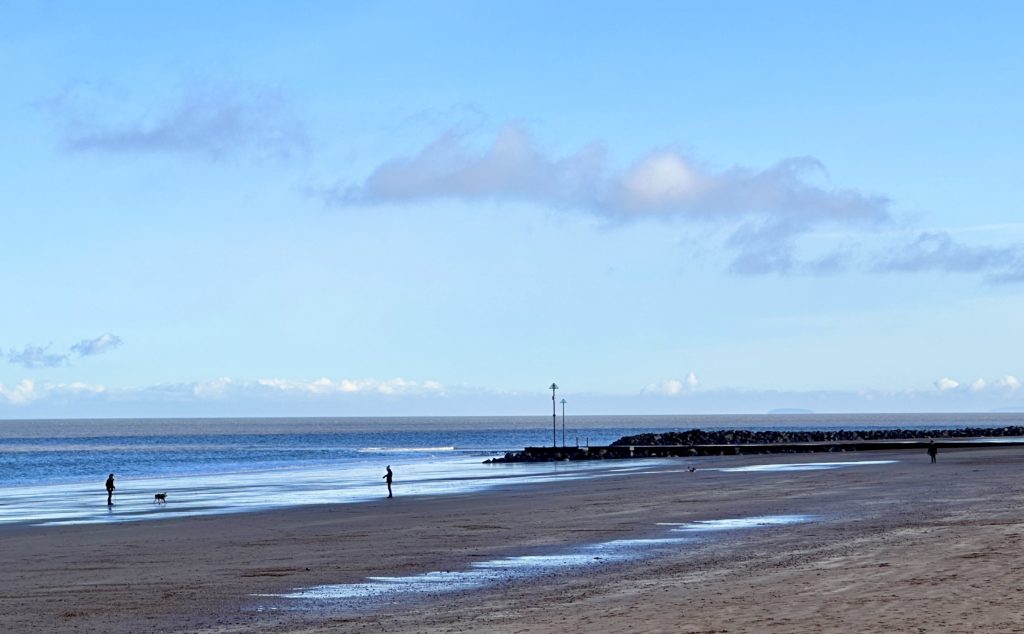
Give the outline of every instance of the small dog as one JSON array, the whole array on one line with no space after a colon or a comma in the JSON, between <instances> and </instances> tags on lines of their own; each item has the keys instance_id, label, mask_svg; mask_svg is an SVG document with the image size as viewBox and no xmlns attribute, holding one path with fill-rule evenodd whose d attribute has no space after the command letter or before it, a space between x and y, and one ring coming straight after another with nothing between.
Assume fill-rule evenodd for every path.
<instances>
[{"instance_id":1,"label":"small dog","mask_svg":"<svg viewBox=\"0 0 1024 634\"><path fill-rule=\"evenodd\" d=\"M163 492L164 493L156 493L154 496L154 503L166 503L167 493Z\"/></svg>"}]
</instances>

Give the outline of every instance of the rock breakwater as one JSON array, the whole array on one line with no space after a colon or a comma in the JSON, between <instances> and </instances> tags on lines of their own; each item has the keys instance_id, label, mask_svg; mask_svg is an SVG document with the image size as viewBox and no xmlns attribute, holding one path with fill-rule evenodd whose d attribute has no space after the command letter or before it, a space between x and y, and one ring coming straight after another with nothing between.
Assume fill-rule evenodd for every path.
<instances>
[{"instance_id":1,"label":"rock breakwater","mask_svg":"<svg viewBox=\"0 0 1024 634\"><path fill-rule=\"evenodd\" d=\"M998 439L1007 439L1005 443L1024 443L1024 426L1011 426L999 428L918 429L818 430L781 431L777 430L746 430L740 429L707 431L695 429L625 436L604 447L531 447L486 461L495 463L617 459L652 457L673 457L752 454L824 452L922 448L934 439L940 447L997 446ZM997 439L994 443L978 439Z\"/></svg>"},{"instance_id":2,"label":"rock breakwater","mask_svg":"<svg viewBox=\"0 0 1024 634\"><path fill-rule=\"evenodd\" d=\"M783 431L765 430L757 431L737 429L729 430L705 431L698 429L660 433L648 433L623 437L613 442L611 446L690 445L763 444L784 443L806 443L876 441L918 439L1017 437L1024 436L1024 427L1014 426L999 428L923 429L899 429L839 430L831 431L815 430Z\"/></svg>"}]
</instances>

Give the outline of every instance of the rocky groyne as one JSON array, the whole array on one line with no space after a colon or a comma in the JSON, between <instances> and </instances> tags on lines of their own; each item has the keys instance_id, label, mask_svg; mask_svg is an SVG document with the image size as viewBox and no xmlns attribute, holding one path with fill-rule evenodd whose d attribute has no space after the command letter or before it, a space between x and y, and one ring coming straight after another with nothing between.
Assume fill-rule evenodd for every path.
<instances>
[{"instance_id":1,"label":"rocky groyne","mask_svg":"<svg viewBox=\"0 0 1024 634\"><path fill-rule=\"evenodd\" d=\"M818 430L781 431L775 430L718 430L706 431L698 429L642 434L623 437L604 447L529 447L486 462L497 463L668 457L851 451L922 448L932 441L944 448L975 446L997 446L1023 443L1024 427L1010 426L1001 428L917 429ZM997 439L994 443L978 439Z\"/></svg>"},{"instance_id":2,"label":"rocky groyne","mask_svg":"<svg viewBox=\"0 0 1024 634\"><path fill-rule=\"evenodd\" d=\"M824 431L818 430L785 431L763 430L759 431L745 430L729 430L705 431L698 429L660 433L649 433L623 437L613 442L611 446L692 445L767 444L790 443L811 443L929 439L1007 437L1024 437L1024 427L1013 426L1000 428L972 428L924 430L920 429L884 429Z\"/></svg>"}]
</instances>

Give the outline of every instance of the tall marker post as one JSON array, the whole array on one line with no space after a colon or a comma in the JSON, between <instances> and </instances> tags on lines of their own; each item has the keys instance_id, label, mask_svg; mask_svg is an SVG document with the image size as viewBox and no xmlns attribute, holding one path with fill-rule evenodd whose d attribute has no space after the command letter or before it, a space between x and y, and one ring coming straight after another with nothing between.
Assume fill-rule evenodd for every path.
<instances>
[{"instance_id":1,"label":"tall marker post","mask_svg":"<svg viewBox=\"0 0 1024 634\"><path fill-rule=\"evenodd\" d=\"M560 402L562 406L562 447L565 448L565 405L567 401L563 398Z\"/></svg>"},{"instance_id":2,"label":"tall marker post","mask_svg":"<svg viewBox=\"0 0 1024 634\"><path fill-rule=\"evenodd\" d=\"M556 427L557 426L556 398L555 393L558 388L557 384L553 382L550 387L552 391L553 422L552 432L553 436L553 447L557 447Z\"/></svg>"}]
</instances>

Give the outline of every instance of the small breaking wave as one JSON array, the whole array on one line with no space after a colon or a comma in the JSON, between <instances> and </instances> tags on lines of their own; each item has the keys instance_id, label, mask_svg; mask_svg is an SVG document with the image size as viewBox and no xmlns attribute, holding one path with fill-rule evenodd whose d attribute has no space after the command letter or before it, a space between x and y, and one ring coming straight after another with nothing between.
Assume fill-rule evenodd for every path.
<instances>
[{"instance_id":1,"label":"small breaking wave","mask_svg":"<svg viewBox=\"0 0 1024 634\"><path fill-rule=\"evenodd\" d=\"M357 449L357 453L419 453L442 452L451 452L457 449L453 446L443 446L441 447L369 447Z\"/></svg>"}]
</instances>

